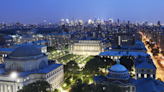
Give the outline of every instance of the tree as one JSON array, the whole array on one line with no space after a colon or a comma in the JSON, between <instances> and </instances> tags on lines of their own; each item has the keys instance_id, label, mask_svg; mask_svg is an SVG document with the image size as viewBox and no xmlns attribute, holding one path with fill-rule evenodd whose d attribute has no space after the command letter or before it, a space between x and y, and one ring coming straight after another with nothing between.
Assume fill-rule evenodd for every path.
<instances>
[{"instance_id":1,"label":"tree","mask_svg":"<svg viewBox=\"0 0 164 92\"><path fill-rule=\"evenodd\" d=\"M149 44L149 48L151 48L151 50L154 46L154 44Z\"/></svg>"},{"instance_id":2,"label":"tree","mask_svg":"<svg viewBox=\"0 0 164 92\"><path fill-rule=\"evenodd\" d=\"M79 68L76 62L72 60L73 61L71 61L66 64L64 68L65 68L65 72L68 73L72 75L72 79L73 79L73 75L77 73L77 71Z\"/></svg>"},{"instance_id":3,"label":"tree","mask_svg":"<svg viewBox=\"0 0 164 92\"><path fill-rule=\"evenodd\" d=\"M49 83L45 81L41 80L34 82L24 86L23 87L22 89L17 92L49 92L46 90L51 88L51 87Z\"/></svg>"},{"instance_id":4,"label":"tree","mask_svg":"<svg viewBox=\"0 0 164 92\"><path fill-rule=\"evenodd\" d=\"M60 90L56 89L52 92L60 92Z\"/></svg>"},{"instance_id":5,"label":"tree","mask_svg":"<svg viewBox=\"0 0 164 92\"><path fill-rule=\"evenodd\" d=\"M159 52L159 50L157 49L152 49L152 51L151 51L153 54L153 56L157 56Z\"/></svg>"},{"instance_id":6,"label":"tree","mask_svg":"<svg viewBox=\"0 0 164 92\"><path fill-rule=\"evenodd\" d=\"M161 78L156 79L159 81L162 81Z\"/></svg>"},{"instance_id":7,"label":"tree","mask_svg":"<svg viewBox=\"0 0 164 92\"><path fill-rule=\"evenodd\" d=\"M124 65L130 72L132 69L133 64L134 66L134 57L132 56L122 56L120 59L120 64Z\"/></svg>"},{"instance_id":8,"label":"tree","mask_svg":"<svg viewBox=\"0 0 164 92\"><path fill-rule=\"evenodd\" d=\"M47 50L49 52L55 51L57 49L54 47L48 47Z\"/></svg>"},{"instance_id":9,"label":"tree","mask_svg":"<svg viewBox=\"0 0 164 92\"><path fill-rule=\"evenodd\" d=\"M97 85L93 84L89 84L91 85L85 84L84 87L83 87L81 92L122 92L122 88L116 85L112 84L95 84Z\"/></svg>"}]
</instances>

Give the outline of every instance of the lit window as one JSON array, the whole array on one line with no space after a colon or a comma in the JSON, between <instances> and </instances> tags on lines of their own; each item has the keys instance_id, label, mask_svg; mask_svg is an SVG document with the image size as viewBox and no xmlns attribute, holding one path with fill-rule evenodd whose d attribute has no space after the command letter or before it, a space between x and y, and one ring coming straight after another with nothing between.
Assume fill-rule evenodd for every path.
<instances>
[{"instance_id":1,"label":"lit window","mask_svg":"<svg viewBox=\"0 0 164 92\"><path fill-rule=\"evenodd\" d=\"M138 74L139 79L141 76L141 74Z\"/></svg>"},{"instance_id":2,"label":"lit window","mask_svg":"<svg viewBox=\"0 0 164 92\"><path fill-rule=\"evenodd\" d=\"M144 74L144 78L147 78L147 74Z\"/></svg>"}]
</instances>

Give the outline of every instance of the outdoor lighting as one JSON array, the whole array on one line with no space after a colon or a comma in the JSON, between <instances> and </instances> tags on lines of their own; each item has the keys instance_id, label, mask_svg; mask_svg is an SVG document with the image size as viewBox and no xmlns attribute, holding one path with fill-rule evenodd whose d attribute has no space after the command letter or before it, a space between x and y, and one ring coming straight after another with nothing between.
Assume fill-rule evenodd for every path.
<instances>
[{"instance_id":1,"label":"outdoor lighting","mask_svg":"<svg viewBox=\"0 0 164 92\"><path fill-rule=\"evenodd\" d=\"M103 87L103 90L105 90L105 87Z\"/></svg>"},{"instance_id":2,"label":"outdoor lighting","mask_svg":"<svg viewBox=\"0 0 164 92\"><path fill-rule=\"evenodd\" d=\"M17 77L17 73L16 72L12 72L10 76L12 77L10 78L16 78Z\"/></svg>"},{"instance_id":3,"label":"outdoor lighting","mask_svg":"<svg viewBox=\"0 0 164 92\"><path fill-rule=\"evenodd\" d=\"M71 77L70 79L71 83L73 80Z\"/></svg>"},{"instance_id":4,"label":"outdoor lighting","mask_svg":"<svg viewBox=\"0 0 164 92\"><path fill-rule=\"evenodd\" d=\"M63 87L66 87L68 85L65 83L64 82Z\"/></svg>"},{"instance_id":5,"label":"outdoor lighting","mask_svg":"<svg viewBox=\"0 0 164 92\"><path fill-rule=\"evenodd\" d=\"M17 77L17 73L16 72L12 72L10 76L10 77L14 79L14 86L16 87L15 82L16 82L15 78ZM16 88L15 90L15 92L16 92Z\"/></svg>"}]
</instances>

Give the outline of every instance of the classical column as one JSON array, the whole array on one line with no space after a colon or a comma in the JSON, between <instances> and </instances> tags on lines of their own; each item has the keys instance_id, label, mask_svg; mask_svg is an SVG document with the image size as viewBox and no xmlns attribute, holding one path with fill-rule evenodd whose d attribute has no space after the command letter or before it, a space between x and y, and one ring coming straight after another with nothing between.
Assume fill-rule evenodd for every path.
<instances>
[{"instance_id":1,"label":"classical column","mask_svg":"<svg viewBox=\"0 0 164 92\"><path fill-rule=\"evenodd\" d=\"M1 83L1 92L3 92L3 85Z\"/></svg>"},{"instance_id":2,"label":"classical column","mask_svg":"<svg viewBox=\"0 0 164 92\"><path fill-rule=\"evenodd\" d=\"M5 86L5 92L7 92L7 85L3 85Z\"/></svg>"},{"instance_id":3,"label":"classical column","mask_svg":"<svg viewBox=\"0 0 164 92\"><path fill-rule=\"evenodd\" d=\"M12 85L9 85L9 92L12 92L13 88L12 90Z\"/></svg>"}]
</instances>

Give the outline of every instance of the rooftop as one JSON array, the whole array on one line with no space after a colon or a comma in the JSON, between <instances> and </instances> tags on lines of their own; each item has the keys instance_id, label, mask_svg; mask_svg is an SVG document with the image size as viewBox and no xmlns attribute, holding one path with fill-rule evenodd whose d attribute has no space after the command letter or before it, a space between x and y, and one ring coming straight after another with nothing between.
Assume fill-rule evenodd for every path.
<instances>
[{"instance_id":1,"label":"rooftop","mask_svg":"<svg viewBox=\"0 0 164 92\"><path fill-rule=\"evenodd\" d=\"M136 80L136 92L146 92L144 91L149 92L163 92L164 90L164 83L161 81L155 80L154 78L148 77L149 78L144 78Z\"/></svg>"},{"instance_id":2,"label":"rooftop","mask_svg":"<svg viewBox=\"0 0 164 92\"><path fill-rule=\"evenodd\" d=\"M0 48L0 52L11 52L15 50L15 48Z\"/></svg>"},{"instance_id":3,"label":"rooftop","mask_svg":"<svg viewBox=\"0 0 164 92\"><path fill-rule=\"evenodd\" d=\"M153 62L152 59L150 59L146 57L142 57L140 58L136 58L135 61L135 68L139 68L148 69L156 69L156 67Z\"/></svg>"},{"instance_id":4,"label":"rooftop","mask_svg":"<svg viewBox=\"0 0 164 92\"><path fill-rule=\"evenodd\" d=\"M31 45L21 45L21 46L15 49L9 56L12 57L22 57L35 56L42 54L42 52L38 49L35 47Z\"/></svg>"},{"instance_id":5,"label":"rooftop","mask_svg":"<svg viewBox=\"0 0 164 92\"><path fill-rule=\"evenodd\" d=\"M49 72L62 65L63 64L50 63L52 64L50 64L43 68L35 71L19 72L18 73L18 77L22 77L32 74L45 74ZM1 72L0 70L0 75L4 76L2 75L6 76L9 76L11 74L7 73L3 73L5 72L5 67L3 67L4 65L5 64L1 65L0 64L0 68Z\"/></svg>"},{"instance_id":6,"label":"rooftop","mask_svg":"<svg viewBox=\"0 0 164 92\"><path fill-rule=\"evenodd\" d=\"M124 51L120 52L120 53L119 55L119 51L104 51L106 52L102 52L98 55L103 56L125 56L123 55L131 56L129 55L136 57L140 56L138 55L145 56L145 58L148 54L144 52L140 52L128 51L128 54L127 51Z\"/></svg>"}]
</instances>

